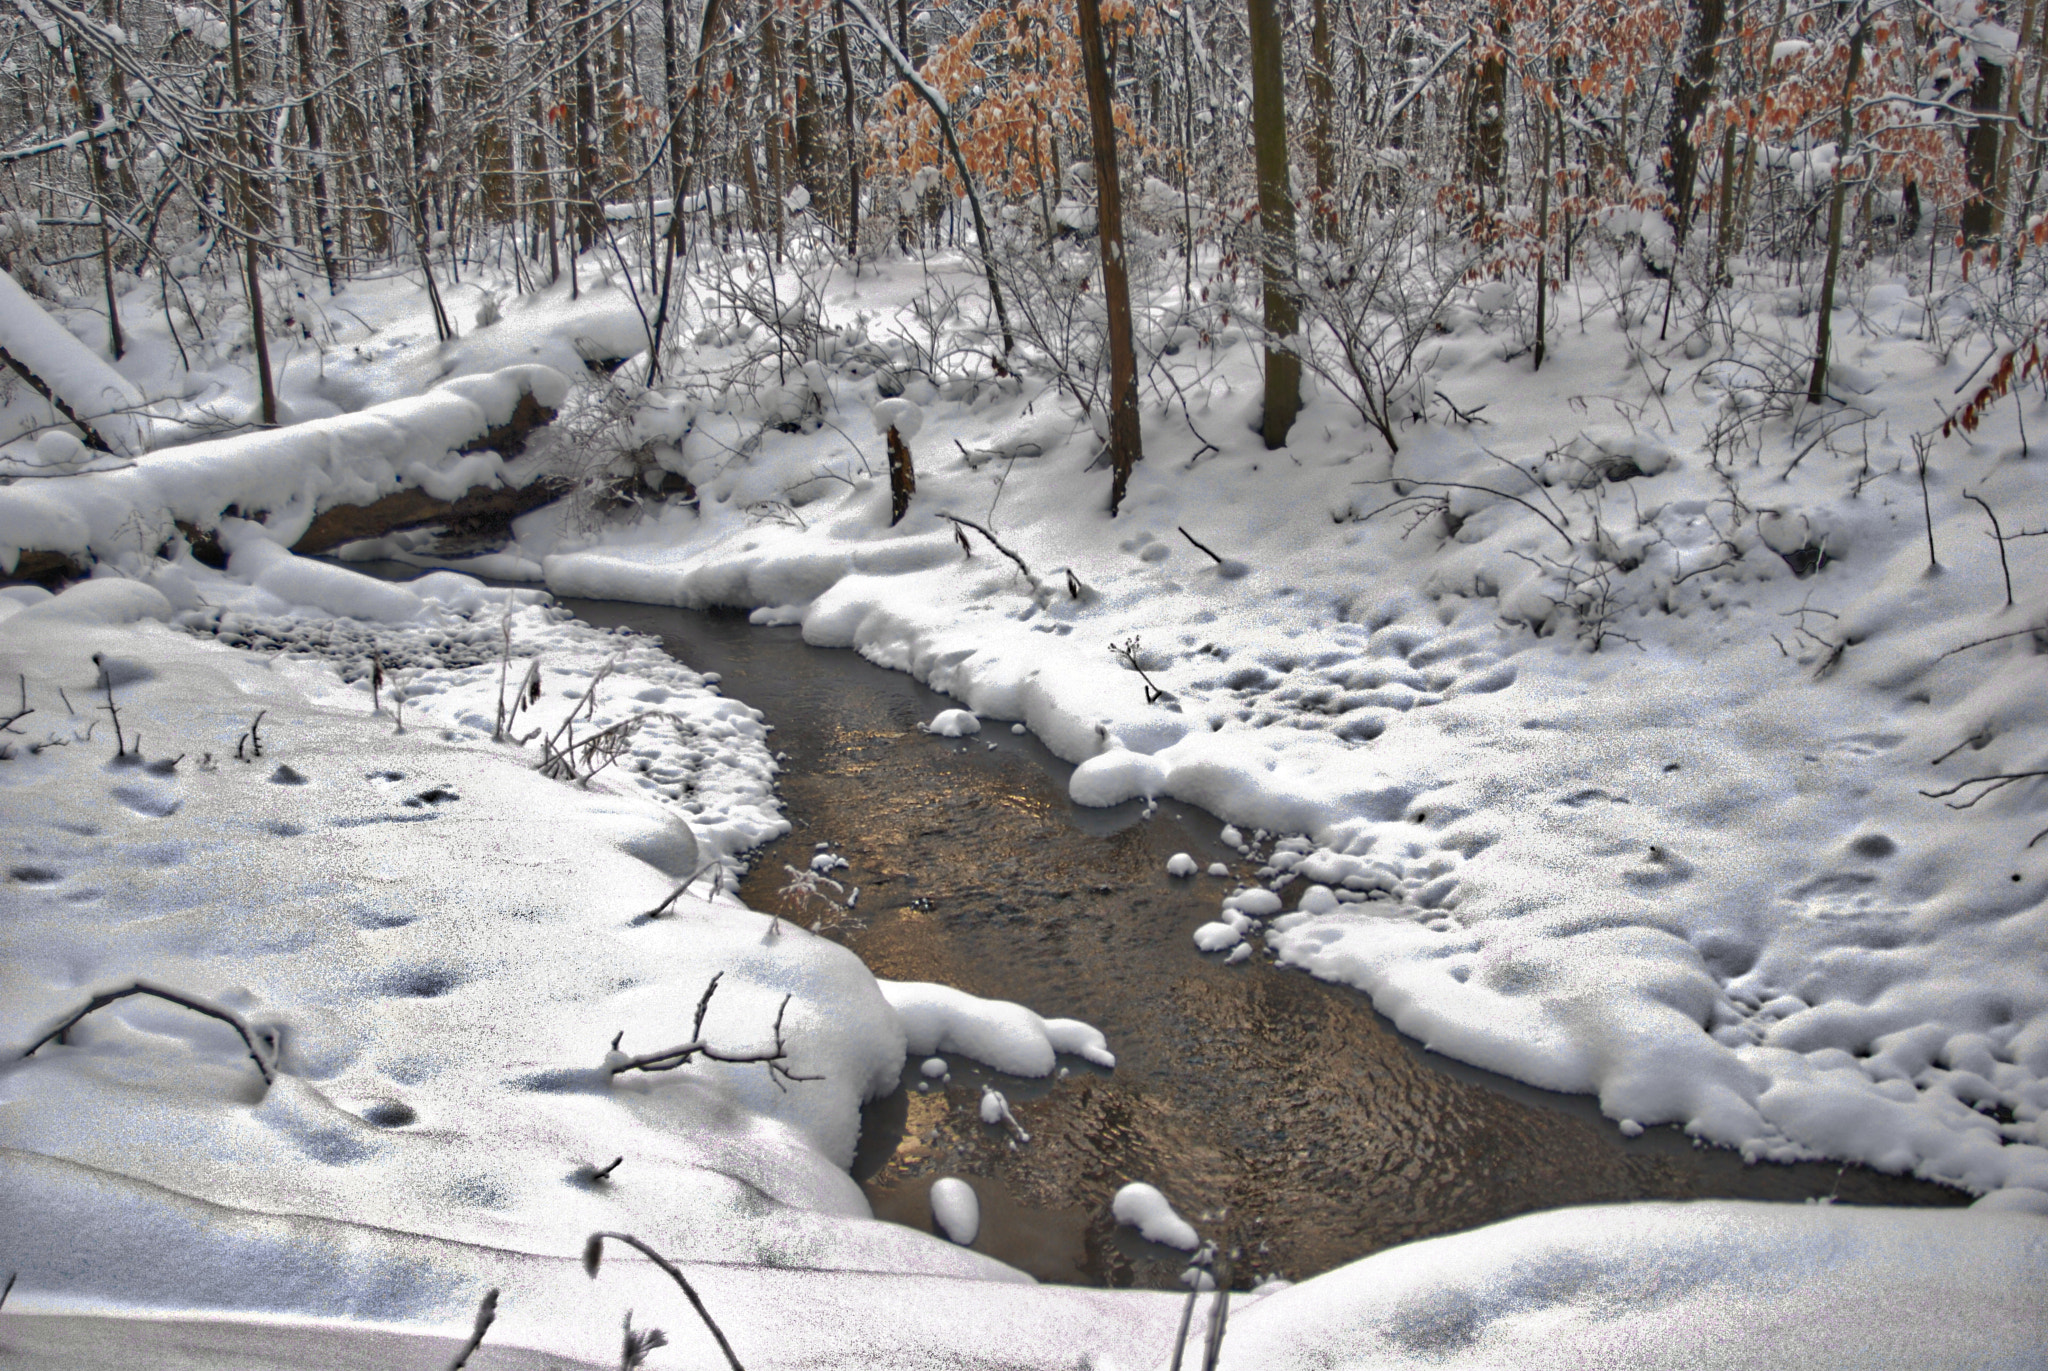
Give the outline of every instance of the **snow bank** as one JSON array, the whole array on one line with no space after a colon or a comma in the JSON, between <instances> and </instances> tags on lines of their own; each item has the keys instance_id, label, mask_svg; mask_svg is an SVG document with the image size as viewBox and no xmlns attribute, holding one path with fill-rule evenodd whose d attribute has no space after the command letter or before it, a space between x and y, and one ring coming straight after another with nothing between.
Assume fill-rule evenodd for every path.
<instances>
[{"instance_id":1,"label":"snow bank","mask_svg":"<svg viewBox=\"0 0 2048 1371\"><path fill-rule=\"evenodd\" d=\"M1962 1212L1700 1202L1583 1208L1529 1216L1470 1233L1410 1244L1232 1309L1219 1365L1227 1371L1259 1371L1312 1365L1553 1368L1823 1365L1841 1369L2040 1364L2048 1320L2034 1294L2048 1282L2048 1228L2039 1221Z\"/></svg>"}]
</instances>

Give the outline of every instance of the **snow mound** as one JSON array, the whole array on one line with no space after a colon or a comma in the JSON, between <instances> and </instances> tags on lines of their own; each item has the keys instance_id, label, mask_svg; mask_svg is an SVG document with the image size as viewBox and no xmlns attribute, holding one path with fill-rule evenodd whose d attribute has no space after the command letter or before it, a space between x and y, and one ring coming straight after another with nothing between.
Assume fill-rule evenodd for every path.
<instances>
[{"instance_id":1,"label":"snow mound","mask_svg":"<svg viewBox=\"0 0 2048 1371\"><path fill-rule=\"evenodd\" d=\"M881 981L877 983L900 1020L910 1053L925 1055L943 1053L961 1054L1012 1075L1043 1078L1054 1071L1057 1051L1073 1052L1108 1068L1116 1063L1099 1031L1076 1020L1044 1018L1014 1002L987 1000L941 984Z\"/></svg>"},{"instance_id":2,"label":"snow mound","mask_svg":"<svg viewBox=\"0 0 2048 1371\"><path fill-rule=\"evenodd\" d=\"M970 711L958 709L950 709L941 712L924 726L924 731L937 736L949 738L960 738L979 733L982 725L980 719Z\"/></svg>"},{"instance_id":3,"label":"snow mound","mask_svg":"<svg viewBox=\"0 0 2048 1371\"><path fill-rule=\"evenodd\" d=\"M967 1181L954 1177L945 1177L934 1182L930 1192L930 1204L935 1223L943 1235L960 1246L971 1246L979 1234L980 1210L977 1196Z\"/></svg>"},{"instance_id":4,"label":"snow mound","mask_svg":"<svg viewBox=\"0 0 2048 1371\"><path fill-rule=\"evenodd\" d=\"M1133 1182L1120 1187L1112 1201L1112 1214L1119 1223L1136 1228L1146 1240L1192 1252L1201 1241L1195 1229L1177 1214L1162 1192L1147 1183Z\"/></svg>"}]
</instances>

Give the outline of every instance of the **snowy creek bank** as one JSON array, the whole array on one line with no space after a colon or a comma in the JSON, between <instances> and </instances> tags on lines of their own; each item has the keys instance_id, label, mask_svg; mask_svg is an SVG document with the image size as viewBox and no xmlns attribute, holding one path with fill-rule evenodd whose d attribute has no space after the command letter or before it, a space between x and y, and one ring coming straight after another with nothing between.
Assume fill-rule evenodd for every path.
<instances>
[{"instance_id":1,"label":"snowy creek bank","mask_svg":"<svg viewBox=\"0 0 2048 1371\"><path fill-rule=\"evenodd\" d=\"M943 1076L928 1076L913 1051L898 1091L866 1107L854 1171L878 1217L936 1232L929 1192L942 1177L967 1177L981 1204L975 1248L1048 1281L1162 1288L1177 1284L1186 1256L1142 1239L1110 1217L1111 1196L1131 1179L1157 1184L1204 1236L1243 1244L1243 1272L1303 1279L1383 1248L1557 1206L1642 1199L1739 1198L1904 1205L1964 1204L1962 1192L1835 1163L1745 1165L1734 1151L1699 1147L1673 1127L1624 1138L1588 1097L1548 1093L1441 1056L1398 1034L1361 994L1255 958L1235 965L1197 951L1190 935L1258 864L1220 841L1221 821L1187 804L1085 808L1069 799L1073 767L1000 724L954 739L924 729L955 701L851 653L806 647L798 628L750 626L742 615L569 599L582 621L644 632L770 720L788 833L754 855L740 893L747 906L821 928L888 981L936 982L1100 1027L1118 1058L1112 1073L1070 1056L1051 1079L1009 1077L948 1052ZM978 1112L988 1085L1002 1091L1029 1141ZM1232 878L1169 876L1170 856L1229 866Z\"/></svg>"}]
</instances>

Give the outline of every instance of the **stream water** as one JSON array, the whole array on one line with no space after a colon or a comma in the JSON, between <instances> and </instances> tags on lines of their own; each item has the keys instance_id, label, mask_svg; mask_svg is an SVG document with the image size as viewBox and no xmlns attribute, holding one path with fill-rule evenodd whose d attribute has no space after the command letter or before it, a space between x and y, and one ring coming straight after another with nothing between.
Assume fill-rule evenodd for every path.
<instances>
[{"instance_id":1,"label":"stream water","mask_svg":"<svg viewBox=\"0 0 2048 1371\"><path fill-rule=\"evenodd\" d=\"M826 928L885 979L934 981L1097 1025L1119 1058L1112 1073L1073 1058L1049 1081L1003 1077L956 1056L948 1080L926 1083L912 1059L899 1090L865 1110L856 1174L880 1218L932 1230L928 1190L942 1175L969 1179L983 1216L975 1248L1049 1281L1152 1288L1176 1285L1185 1257L1113 1224L1108 1200L1129 1179L1158 1184L1204 1235L1242 1249L1240 1279L1271 1273L1299 1280L1385 1247L1559 1205L1709 1197L1945 1206L1970 1197L1941 1186L1829 1163L1753 1166L1665 1127L1625 1140L1589 1099L1540 1091L1448 1060L1403 1037L1357 993L1260 960L1229 967L1193 948L1191 930L1214 917L1228 881L1167 876L1167 857L1181 850L1250 878L1250 866L1218 839L1221 821L1188 805L1081 809L1066 798L1070 766L998 723L963 741L925 735L918 725L957 703L848 652L808 648L796 629L751 627L744 617L604 602L566 602L586 622L654 634L694 669L721 673L723 690L765 712L784 766L778 785L795 831L760 852L740 893L750 906ZM860 889L856 922L792 885L822 843L848 862L833 878ZM1030 1141L979 1119L982 1084L1001 1088Z\"/></svg>"}]
</instances>

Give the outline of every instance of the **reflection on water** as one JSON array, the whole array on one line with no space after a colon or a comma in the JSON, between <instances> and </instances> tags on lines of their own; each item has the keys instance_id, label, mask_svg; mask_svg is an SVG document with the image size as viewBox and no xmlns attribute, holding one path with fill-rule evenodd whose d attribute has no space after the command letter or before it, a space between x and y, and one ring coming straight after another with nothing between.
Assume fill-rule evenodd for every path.
<instances>
[{"instance_id":1,"label":"reflection on water","mask_svg":"<svg viewBox=\"0 0 2048 1371\"><path fill-rule=\"evenodd\" d=\"M785 761L780 786L795 832L762 853L741 893L750 905L811 924L823 907L786 887L822 842L851 864L833 877L859 889L858 919L831 930L885 979L935 981L1092 1023L1106 1032L1120 1065L1110 1074L1069 1059L1065 1078L1025 1082L952 1058L951 1079L923 1091L915 1060L897 1094L868 1107L857 1171L878 1216L931 1230L928 1187L943 1174L971 1179L984 1215L976 1248L1051 1281L1160 1287L1175 1283L1183 1261L1110 1222L1108 1198L1129 1179L1156 1183L1204 1234L1244 1248L1238 1272L1304 1278L1386 1246L1570 1203L1715 1197L1918 1204L1963 1203L1958 1191L1831 1164L1745 1166L1733 1152L1697 1148L1671 1128L1625 1141L1588 1099L1545 1093L1428 1053L1393 1031L1360 994L1258 961L1229 968L1193 949L1191 930L1213 917L1228 882L1167 877L1164 863L1176 850L1250 874L1217 839L1218 819L1169 801L1145 819L1137 806L1080 810L1065 798L1069 767L1001 725L957 742L924 735L917 726L954 702L848 653L806 648L794 629L750 628L741 617L571 600L584 620L654 632L694 668L722 673L726 691L766 712ZM1022 1146L978 1117L981 1085L996 1081L1032 1140Z\"/></svg>"}]
</instances>

